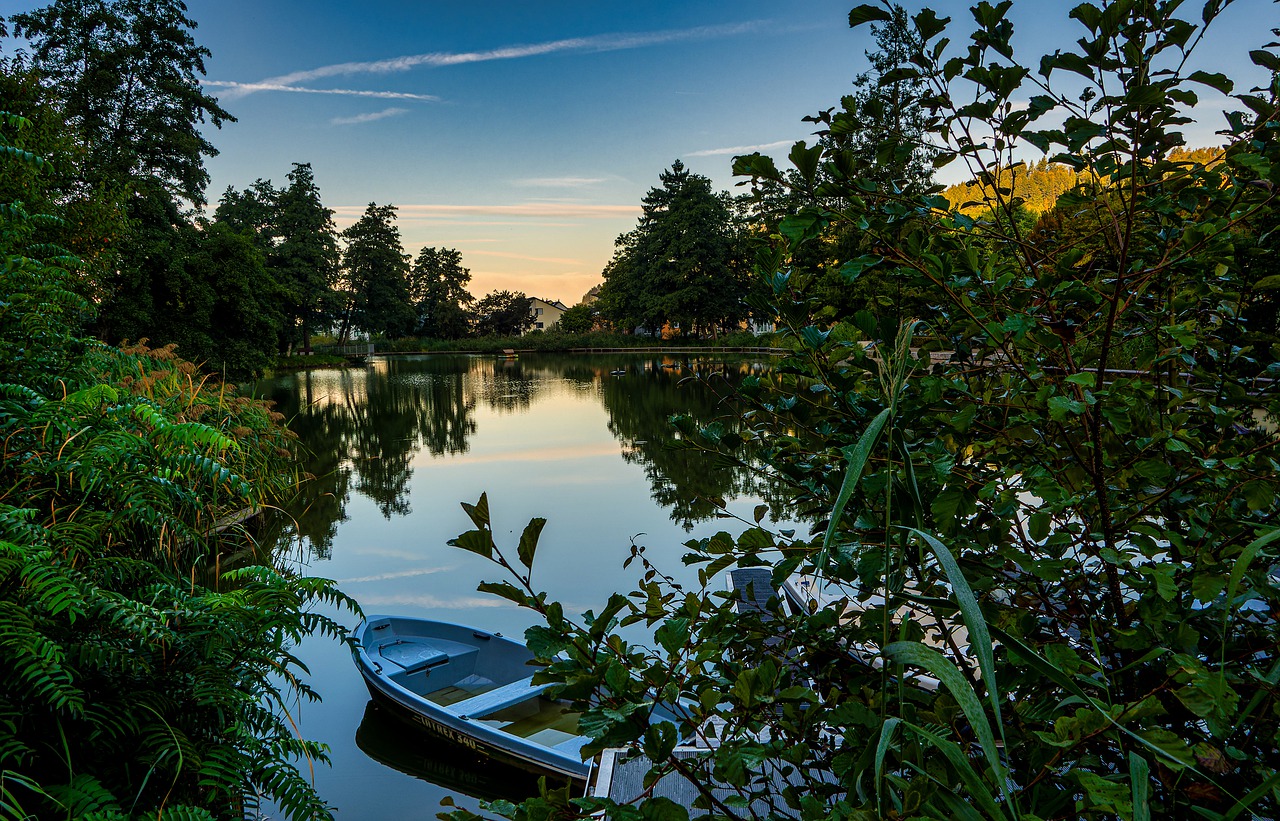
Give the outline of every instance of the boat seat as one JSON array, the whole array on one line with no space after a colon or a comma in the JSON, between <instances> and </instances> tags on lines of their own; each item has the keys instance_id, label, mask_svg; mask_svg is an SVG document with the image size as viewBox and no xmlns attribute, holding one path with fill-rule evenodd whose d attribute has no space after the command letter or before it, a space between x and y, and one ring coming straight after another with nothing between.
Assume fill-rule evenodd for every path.
<instances>
[{"instance_id":1,"label":"boat seat","mask_svg":"<svg viewBox=\"0 0 1280 821\"><path fill-rule=\"evenodd\" d=\"M517 681L450 705L448 709L456 715L471 718L476 718L485 716L536 697L549 687L550 683L534 685L531 677Z\"/></svg>"},{"instance_id":2,"label":"boat seat","mask_svg":"<svg viewBox=\"0 0 1280 821\"><path fill-rule=\"evenodd\" d=\"M399 666L407 673L413 673L434 666L448 662L450 655L426 642L397 640L378 647L379 656Z\"/></svg>"}]
</instances>

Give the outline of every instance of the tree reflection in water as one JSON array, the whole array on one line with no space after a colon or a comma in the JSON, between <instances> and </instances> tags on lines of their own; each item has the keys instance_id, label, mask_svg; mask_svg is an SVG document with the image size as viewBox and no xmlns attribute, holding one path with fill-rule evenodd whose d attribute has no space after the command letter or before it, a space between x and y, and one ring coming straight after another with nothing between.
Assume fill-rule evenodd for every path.
<instances>
[{"instance_id":1,"label":"tree reflection in water","mask_svg":"<svg viewBox=\"0 0 1280 821\"><path fill-rule=\"evenodd\" d=\"M670 417L684 413L700 426L715 420L733 423L732 390L747 374L767 368L767 362L740 359L597 355L528 355L515 360L460 356L427 356L378 359L367 367L291 374L258 383L257 394L275 401L309 454L302 469L317 478L307 483L280 523L281 538L304 541L319 558L327 558L352 492L372 500L385 518L407 515L415 457L424 452L436 456L466 453L477 428L477 403L494 414L523 414L549 392L569 390L598 398L607 413L609 433L620 442L622 459L643 468L655 502L686 530L718 513L717 501L751 494L770 499L777 494L757 473L678 445Z\"/></svg>"}]
</instances>

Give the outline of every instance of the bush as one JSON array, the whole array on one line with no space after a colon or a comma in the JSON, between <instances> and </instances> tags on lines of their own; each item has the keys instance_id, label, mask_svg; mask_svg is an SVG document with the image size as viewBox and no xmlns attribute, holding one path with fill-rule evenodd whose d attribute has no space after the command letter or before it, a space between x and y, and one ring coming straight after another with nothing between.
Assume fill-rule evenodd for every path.
<instances>
[{"instance_id":1,"label":"bush","mask_svg":"<svg viewBox=\"0 0 1280 821\"><path fill-rule=\"evenodd\" d=\"M824 140L794 146L787 175L761 154L735 161L762 193L790 190L801 204L772 228L758 271L796 352L766 377L744 382L742 426L682 424L683 441L729 460L753 444L793 489L785 515L812 523L806 537L755 527L688 543L705 589L690 592L651 566L637 589L576 620L525 583L534 548L522 538L511 583L484 587L540 613L547 623L526 633L556 684L584 710L585 754L627 744L654 762L646 784L665 775L692 782L696 807L719 814L801 818L1274 818L1280 811L1280 475L1275 419L1280 418L1280 350L1247 348L1242 318L1277 277L1240 258L1274 224L1280 180L1280 82L1238 97L1221 163L1175 156L1185 115L1205 86L1231 93L1229 78L1185 67L1222 4L1207 2L1194 21L1176 18L1177 4L1139 0L1073 7L1081 39L1026 66L1014 60L1007 3L975 5L969 42L948 52L947 20L927 8L914 16L907 57L882 83L919 82L918 105L942 162L961 158L995 181L1011 162L1006 147L1043 149L1086 181L1057 199L1066 223L1025 232L1007 188L986 188L997 221L974 220L932 190L907 195L882 166L912 154L895 136L863 132L855 97L818 116ZM828 332L832 312L814 292L823 280L823 251L836 235L854 238L857 254L839 264L846 282L869 271L940 297L932 314L888 333L869 315L875 350ZM793 612L774 605L764 618L736 612L734 597L711 591L728 567L767 565L777 587L800 573L816 596ZM493 806L507 817L583 816L597 810L618 818L686 817L683 808L652 798L640 809L551 791L519 807ZM678 733L645 720L654 699L687 705L685 733L714 737L703 760L673 756ZM627 642L614 628L642 624L655 630L653 648ZM852 24L893 20L888 6L858 6ZM493 545L487 525L479 523L459 545ZM1250 58L1275 72L1280 56L1260 48ZM945 345L958 357L934 367L927 351ZM850 148L851 136L872 140L865 152Z\"/></svg>"},{"instance_id":2,"label":"bush","mask_svg":"<svg viewBox=\"0 0 1280 821\"><path fill-rule=\"evenodd\" d=\"M305 635L318 632L342 639L344 628L310 610L318 602L356 607L326 580L302 578L265 562L224 569L230 549L248 555L238 520L272 502L295 483L291 436L266 405L244 398L175 356L171 347L116 349L79 335L91 307L72 292L74 259L59 249L27 244L27 225L57 217L27 215L19 203L0 206L0 584L0 814L5 817L240 818L263 797L277 802L291 818L326 817L328 808L294 766L297 759L325 760L324 746L297 738L286 712L297 697L314 698L290 649ZM39 159L5 142L0 130L0 157L39 168ZM21 126L21 121L0 113L0 126Z\"/></svg>"}]
</instances>

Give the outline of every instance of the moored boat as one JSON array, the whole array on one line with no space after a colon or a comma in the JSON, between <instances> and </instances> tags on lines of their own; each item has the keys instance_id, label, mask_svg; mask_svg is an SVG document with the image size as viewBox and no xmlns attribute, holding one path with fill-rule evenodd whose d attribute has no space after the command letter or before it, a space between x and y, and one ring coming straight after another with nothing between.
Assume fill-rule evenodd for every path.
<instances>
[{"instance_id":1,"label":"moored boat","mask_svg":"<svg viewBox=\"0 0 1280 821\"><path fill-rule=\"evenodd\" d=\"M532 651L516 640L462 625L417 618L377 615L368 617L355 629L354 659L374 699L400 719L470 749L541 772L585 781L591 766L582 760L580 751L589 739L578 731L578 715L568 703L548 698L544 692L550 685L532 683L537 669ZM676 722L674 715L660 709L654 718Z\"/></svg>"}]
</instances>

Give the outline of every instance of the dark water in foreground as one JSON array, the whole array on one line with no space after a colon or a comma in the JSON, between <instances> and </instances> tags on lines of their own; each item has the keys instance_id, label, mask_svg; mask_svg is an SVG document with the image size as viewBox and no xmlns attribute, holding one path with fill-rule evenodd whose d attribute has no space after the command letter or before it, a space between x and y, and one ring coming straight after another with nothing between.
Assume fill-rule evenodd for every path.
<instances>
[{"instance_id":1,"label":"dark water in foreground","mask_svg":"<svg viewBox=\"0 0 1280 821\"><path fill-rule=\"evenodd\" d=\"M634 540L661 569L696 587L696 574L680 564L684 541L724 530L741 531L741 522L716 518L708 498L723 497L732 511L747 519L766 491L747 472L712 464L694 452L670 449L670 414L688 412L704 424L733 410L719 395L747 374L768 368L768 359L696 357L527 355L511 363L488 357L410 357L375 361L366 368L289 375L258 383L257 394L274 399L316 457L310 471L318 476L309 498L293 512L292 551L313 575L332 578L368 612L440 618L520 637L534 615L474 589L480 581L502 579L500 568L445 542L472 526L458 502L474 502L487 490L499 545L513 548L529 517L547 518L532 579L574 614L600 607L612 592L629 590L641 571L621 568ZM434 818L445 795L466 806L501 797L517 799L533 787L530 778L407 731L368 704L368 694L345 648L315 639L298 648L325 702L302 705L296 716L303 734L331 745L333 767L316 767L314 781L341 818Z\"/></svg>"}]
</instances>

